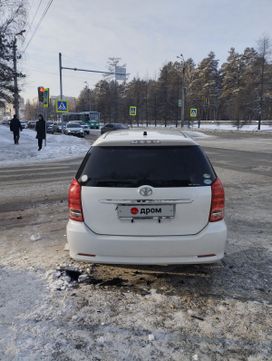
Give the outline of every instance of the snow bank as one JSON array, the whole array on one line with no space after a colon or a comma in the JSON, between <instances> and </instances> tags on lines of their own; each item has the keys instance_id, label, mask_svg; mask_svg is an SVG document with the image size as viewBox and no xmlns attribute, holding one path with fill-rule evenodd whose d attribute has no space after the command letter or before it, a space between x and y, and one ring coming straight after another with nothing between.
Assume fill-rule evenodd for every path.
<instances>
[{"instance_id":1,"label":"snow bank","mask_svg":"<svg viewBox=\"0 0 272 361\"><path fill-rule=\"evenodd\" d=\"M13 134L7 126L0 125L0 165L5 166L10 166L29 163L49 161L52 160L60 160L74 158L83 156L91 146L87 140L71 136L67 136L62 134L51 135L53 134L47 134L47 143L46 147L43 146L42 150L38 152L38 148L36 136L36 132L29 129L25 129L21 132L20 137L19 144L15 146L13 139Z\"/></svg>"},{"instance_id":2,"label":"snow bank","mask_svg":"<svg viewBox=\"0 0 272 361\"><path fill-rule=\"evenodd\" d=\"M193 131L195 130L191 131L183 131L183 133L184 133L191 138L210 138L211 136L201 132L197 131Z\"/></svg>"},{"instance_id":3,"label":"snow bank","mask_svg":"<svg viewBox=\"0 0 272 361\"><path fill-rule=\"evenodd\" d=\"M258 125L256 124L250 124L242 126L239 130L237 130L237 126L235 126L231 124L219 124L215 123L209 124L205 124L201 123L200 128L197 128L197 123L194 123L194 127L193 129L205 130L205 129L210 130L215 130L220 131L218 130L233 131L258 131ZM261 131L272 131L272 126L270 125L263 125L262 123L261 128L260 132Z\"/></svg>"}]
</instances>

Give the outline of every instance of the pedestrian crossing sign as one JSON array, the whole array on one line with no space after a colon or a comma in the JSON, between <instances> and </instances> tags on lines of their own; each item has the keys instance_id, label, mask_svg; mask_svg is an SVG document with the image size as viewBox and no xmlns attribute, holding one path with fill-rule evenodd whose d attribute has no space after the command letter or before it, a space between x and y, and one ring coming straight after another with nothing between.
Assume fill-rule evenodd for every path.
<instances>
[{"instance_id":1,"label":"pedestrian crossing sign","mask_svg":"<svg viewBox=\"0 0 272 361\"><path fill-rule=\"evenodd\" d=\"M66 100L57 100L56 105L56 111L60 113L60 112L62 113L64 112L68 112L68 101Z\"/></svg>"},{"instance_id":2,"label":"pedestrian crossing sign","mask_svg":"<svg viewBox=\"0 0 272 361\"><path fill-rule=\"evenodd\" d=\"M197 116L197 108L190 108L190 117L192 118L196 118Z\"/></svg>"},{"instance_id":3,"label":"pedestrian crossing sign","mask_svg":"<svg viewBox=\"0 0 272 361\"><path fill-rule=\"evenodd\" d=\"M135 106L130 106L129 109L129 115L132 116L136 116L137 112L137 107Z\"/></svg>"}]
</instances>

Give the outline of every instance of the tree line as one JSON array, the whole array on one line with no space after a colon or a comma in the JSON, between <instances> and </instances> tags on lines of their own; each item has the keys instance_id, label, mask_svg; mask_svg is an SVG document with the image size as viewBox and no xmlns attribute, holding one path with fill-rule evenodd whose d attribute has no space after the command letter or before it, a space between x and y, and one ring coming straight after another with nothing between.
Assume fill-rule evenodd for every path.
<instances>
[{"instance_id":1,"label":"tree line","mask_svg":"<svg viewBox=\"0 0 272 361\"><path fill-rule=\"evenodd\" d=\"M272 65L269 60L270 48L270 40L265 37L259 40L258 49L246 48L242 54L231 47L227 60L220 66L213 51L196 66L192 58L182 61L169 62L161 68L158 80L146 80L134 77L130 82L119 83L115 81L100 80L92 90L86 85L79 94L76 111L97 110L101 112L102 119L106 122L119 121L123 122L150 123L178 123L181 118L181 111L179 101L182 97L181 88L185 87L185 120L190 118L190 108L195 106L198 110L198 118L204 120L233 120L236 125L241 125L252 120L272 119ZM128 112L129 106L137 106L137 117L130 117Z\"/></svg>"}]
</instances>

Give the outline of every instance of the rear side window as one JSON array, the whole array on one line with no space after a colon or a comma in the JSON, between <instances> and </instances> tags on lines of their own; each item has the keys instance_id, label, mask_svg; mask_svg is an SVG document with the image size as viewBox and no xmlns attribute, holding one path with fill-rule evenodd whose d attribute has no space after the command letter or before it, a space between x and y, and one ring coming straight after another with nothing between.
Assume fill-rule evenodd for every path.
<instances>
[{"instance_id":1,"label":"rear side window","mask_svg":"<svg viewBox=\"0 0 272 361\"><path fill-rule=\"evenodd\" d=\"M75 178L79 179L82 175L87 175L88 181L83 184L87 186L104 187L138 187L144 185L149 185L155 187L178 187L209 186L215 180L216 176L208 160L202 151L199 146L142 146L138 147L126 146L102 147L96 146L91 149L86 156Z\"/></svg>"}]
</instances>

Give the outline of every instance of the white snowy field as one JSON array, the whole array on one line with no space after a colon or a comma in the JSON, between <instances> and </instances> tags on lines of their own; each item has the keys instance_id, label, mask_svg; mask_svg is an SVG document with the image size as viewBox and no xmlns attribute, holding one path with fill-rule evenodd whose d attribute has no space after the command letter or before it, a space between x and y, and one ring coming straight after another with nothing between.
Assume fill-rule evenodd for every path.
<instances>
[{"instance_id":1,"label":"white snowy field","mask_svg":"<svg viewBox=\"0 0 272 361\"><path fill-rule=\"evenodd\" d=\"M254 132L256 131L261 132L266 131L272 131L272 125L261 125L261 130L259 131L258 129L258 125L256 124L250 124L242 126L240 129L236 129L238 128L230 123L228 124L216 123L216 122L208 124L201 123L200 128L197 128L197 122L194 122L193 129L205 130L228 131L235 131L239 132L248 131Z\"/></svg>"},{"instance_id":2,"label":"white snowy field","mask_svg":"<svg viewBox=\"0 0 272 361\"><path fill-rule=\"evenodd\" d=\"M198 128L198 125L197 120L190 124L190 128L188 128L187 121L183 129L181 130L194 129L194 130L198 129L199 131L204 130L226 131L249 132L263 132L272 131L272 125L262 124L261 123L261 128L262 129L258 130L258 124L256 123L244 125L241 128L237 129L237 126L234 125L230 122L226 123L218 122L214 121L213 123L206 123L205 121L201 121L200 128ZM179 123L177 128L175 123L168 123L166 128L174 128L181 129L180 127L180 123ZM165 124L157 124L156 127L159 128L165 128ZM139 125L141 127L145 127L147 123L144 123L140 122ZM148 128L154 128L155 126L154 124L150 124L149 123ZM137 124L133 124L132 128L137 128Z\"/></svg>"},{"instance_id":3,"label":"white snowy field","mask_svg":"<svg viewBox=\"0 0 272 361\"><path fill-rule=\"evenodd\" d=\"M36 137L36 132L29 129L24 129L20 134L19 144L15 146L13 139L13 135L8 126L0 125L0 166L11 166L21 164L25 164L55 160L68 159L83 156L90 147L90 143L87 140L71 136L67 136L62 134L53 135L51 134L47 134L46 144L39 152Z\"/></svg>"}]
</instances>

